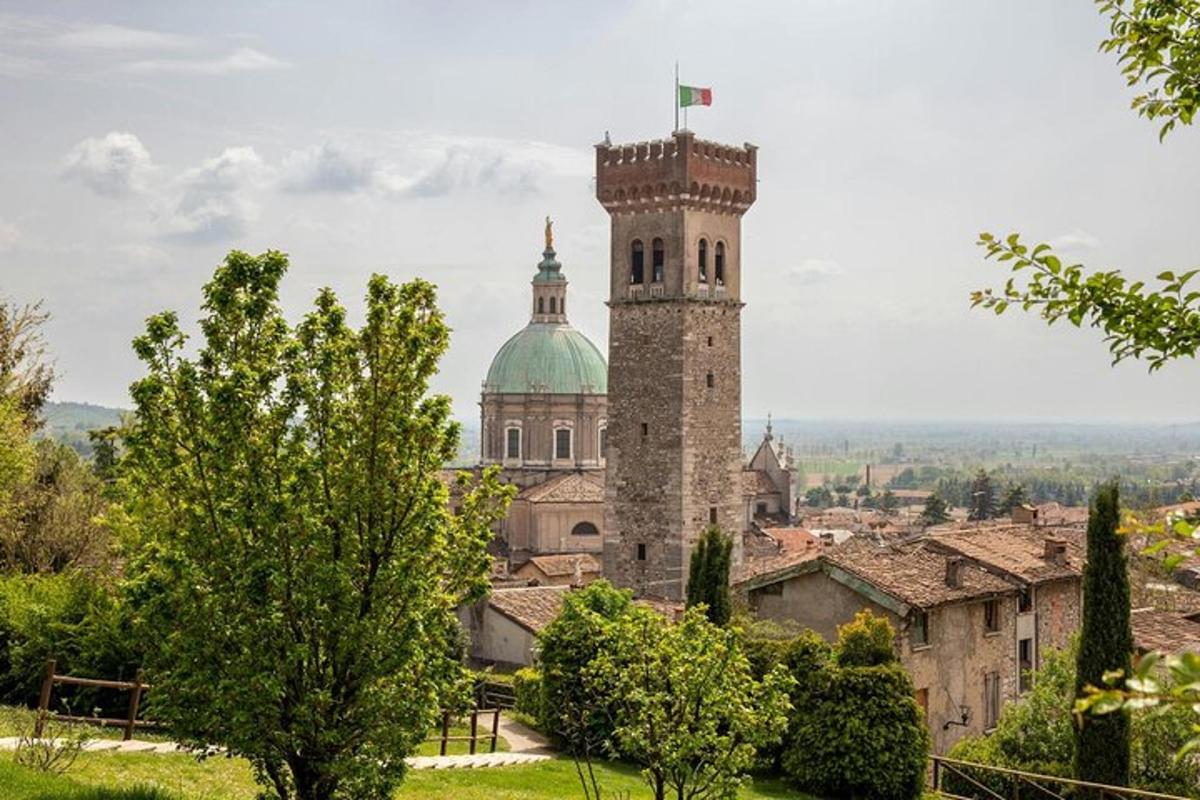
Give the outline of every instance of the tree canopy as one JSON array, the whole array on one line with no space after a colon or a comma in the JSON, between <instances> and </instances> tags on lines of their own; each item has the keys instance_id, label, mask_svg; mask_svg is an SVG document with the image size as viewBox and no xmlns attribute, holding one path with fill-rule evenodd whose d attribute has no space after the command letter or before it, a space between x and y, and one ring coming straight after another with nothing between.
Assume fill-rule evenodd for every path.
<instances>
[{"instance_id":1,"label":"tree canopy","mask_svg":"<svg viewBox=\"0 0 1200 800\"><path fill-rule=\"evenodd\" d=\"M176 313L154 315L134 345L147 373L131 387L137 415L125 436L127 451L121 478L131 550L127 591L145 635L157 643L148 657L157 715L171 722L174 737L195 745L220 745L250 760L262 785L282 799L387 798L404 771L404 760L464 690L455 607L487 591L489 529L512 494L488 471L467 487L456 512L451 512L440 467L456 454L459 434L447 398L427 391L450 335L430 284L417 280L399 286L376 274L367 285L365 324L353 330L332 291L321 290L305 319L293 327L283 317L277 292L289 262L274 250L256 256L233 251L205 287L199 352L191 359Z\"/></svg>"}]
</instances>

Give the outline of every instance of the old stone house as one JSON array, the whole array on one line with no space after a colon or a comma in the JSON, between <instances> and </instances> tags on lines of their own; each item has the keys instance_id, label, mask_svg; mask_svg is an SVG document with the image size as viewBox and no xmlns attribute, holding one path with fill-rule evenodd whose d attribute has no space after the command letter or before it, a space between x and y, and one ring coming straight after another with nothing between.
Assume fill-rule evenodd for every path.
<instances>
[{"instance_id":1,"label":"old stone house","mask_svg":"<svg viewBox=\"0 0 1200 800\"><path fill-rule=\"evenodd\" d=\"M485 599L473 605L460 607L458 611L459 619L470 640L469 657L474 664L493 666L503 669L513 669L531 664L536 635L558 615L566 592L571 589L568 585L546 586L496 589Z\"/></svg>"},{"instance_id":2,"label":"old stone house","mask_svg":"<svg viewBox=\"0 0 1200 800\"><path fill-rule=\"evenodd\" d=\"M582 586L599 578L601 573L601 566L597 558L588 553L573 553L552 555L534 556L515 571L516 577L528 581L532 585L559 585Z\"/></svg>"},{"instance_id":3,"label":"old stone house","mask_svg":"<svg viewBox=\"0 0 1200 800\"><path fill-rule=\"evenodd\" d=\"M878 545L859 536L840 545L781 559L778 567L740 575L737 587L759 618L795 621L834 642L837 628L864 608L888 618L897 630L896 647L900 661L910 673L929 724L935 751L943 754L961 735L982 733L993 727L1005 702L1029 688L1029 673L1037 668L1046 648L1064 648L1079 625L1083 558L1082 532L1075 528L1058 530L1016 525L989 525L949 530L907 545Z\"/></svg>"}]
</instances>

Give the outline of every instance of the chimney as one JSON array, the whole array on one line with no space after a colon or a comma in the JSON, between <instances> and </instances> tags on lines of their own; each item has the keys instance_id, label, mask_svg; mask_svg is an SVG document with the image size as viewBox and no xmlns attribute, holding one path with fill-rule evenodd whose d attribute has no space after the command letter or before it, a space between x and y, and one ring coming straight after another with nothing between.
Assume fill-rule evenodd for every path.
<instances>
[{"instance_id":1,"label":"chimney","mask_svg":"<svg viewBox=\"0 0 1200 800\"><path fill-rule=\"evenodd\" d=\"M961 571L964 559L958 556L951 556L946 559L945 578L945 582L948 587L953 588L961 588Z\"/></svg>"},{"instance_id":2,"label":"chimney","mask_svg":"<svg viewBox=\"0 0 1200 800\"><path fill-rule=\"evenodd\" d=\"M1056 538L1046 538L1044 542L1044 560L1057 566L1065 566L1066 562L1066 541Z\"/></svg>"}]
</instances>

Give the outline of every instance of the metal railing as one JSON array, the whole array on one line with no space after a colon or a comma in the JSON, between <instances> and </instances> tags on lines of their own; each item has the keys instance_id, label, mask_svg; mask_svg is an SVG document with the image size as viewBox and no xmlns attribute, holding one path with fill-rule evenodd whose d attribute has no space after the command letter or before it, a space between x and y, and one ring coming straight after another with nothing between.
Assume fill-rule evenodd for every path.
<instances>
[{"instance_id":1,"label":"metal railing","mask_svg":"<svg viewBox=\"0 0 1200 800\"><path fill-rule=\"evenodd\" d=\"M1130 800L1134 798L1151 798L1157 800L1189 800L1180 796L1124 787L1120 787L1046 775L956 760L939 756L931 756L931 788L938 797L954 800L1020 800L1024 798L1037 798L1041 800L1069 800L1082 796L1104 800ZM969 785L970 794L959 794L946 790L947 777ZM987 777L1002 778L1007 786L1001 789L983 783Z\"/></svg>"}]
</instances>

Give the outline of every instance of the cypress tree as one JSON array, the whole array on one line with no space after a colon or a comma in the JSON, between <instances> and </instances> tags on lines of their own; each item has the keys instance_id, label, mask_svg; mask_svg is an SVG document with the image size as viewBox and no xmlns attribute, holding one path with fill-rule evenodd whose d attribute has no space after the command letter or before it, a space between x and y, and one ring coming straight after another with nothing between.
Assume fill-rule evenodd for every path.
<instances>
[{"instance_id":1,"label":"cypress tree","mask_svg":"<svg viewBox=\"0 0 1200 800\"><path fill-rule=\"evenodd\" d=\"M990 476L981 468L972 482L968 519L972 521L980 521L992 518L995 512L994 501L994 494Z\"/></svg>"},{"instance_id":2,"label":"cypress tree","mask_svg":"<svg viewBox=\"0 0 1200 800\"><path fill-rule=\"evenodd\" d=\"M1115 481L1099 488L1091 504L1087 535L1087 563L1084 570L1083 593L1083 620L1076 670L1076 696L1081 695L1087 685L1104 686L1105 672L1120 670L1129 675L1133 645L1130 610L1130 593L1124 544L1118 532L1120 518L1118 486ZM1103 715L1084 714L1076 727L1075 748L1075 775L1080 780L1117 786L1128 786L1130 763L1130 732L1127 712L1120 711Z\"/></svg>"},{"instance_id":3,"label":"cypress tree","mask_svg":"<svg viewBox=\"0 0 1200 800\"><path fill-rule=\"evenodd\" d=\"M704 531L691 555L687 593L687 607L703 603L707 606L706 616L712 623L723 626L728 623L732 613L732 604L729 585L729 577L731 562L732 539L724 535L718 527L710 526Z\"/></svg>"}]
</instances>

